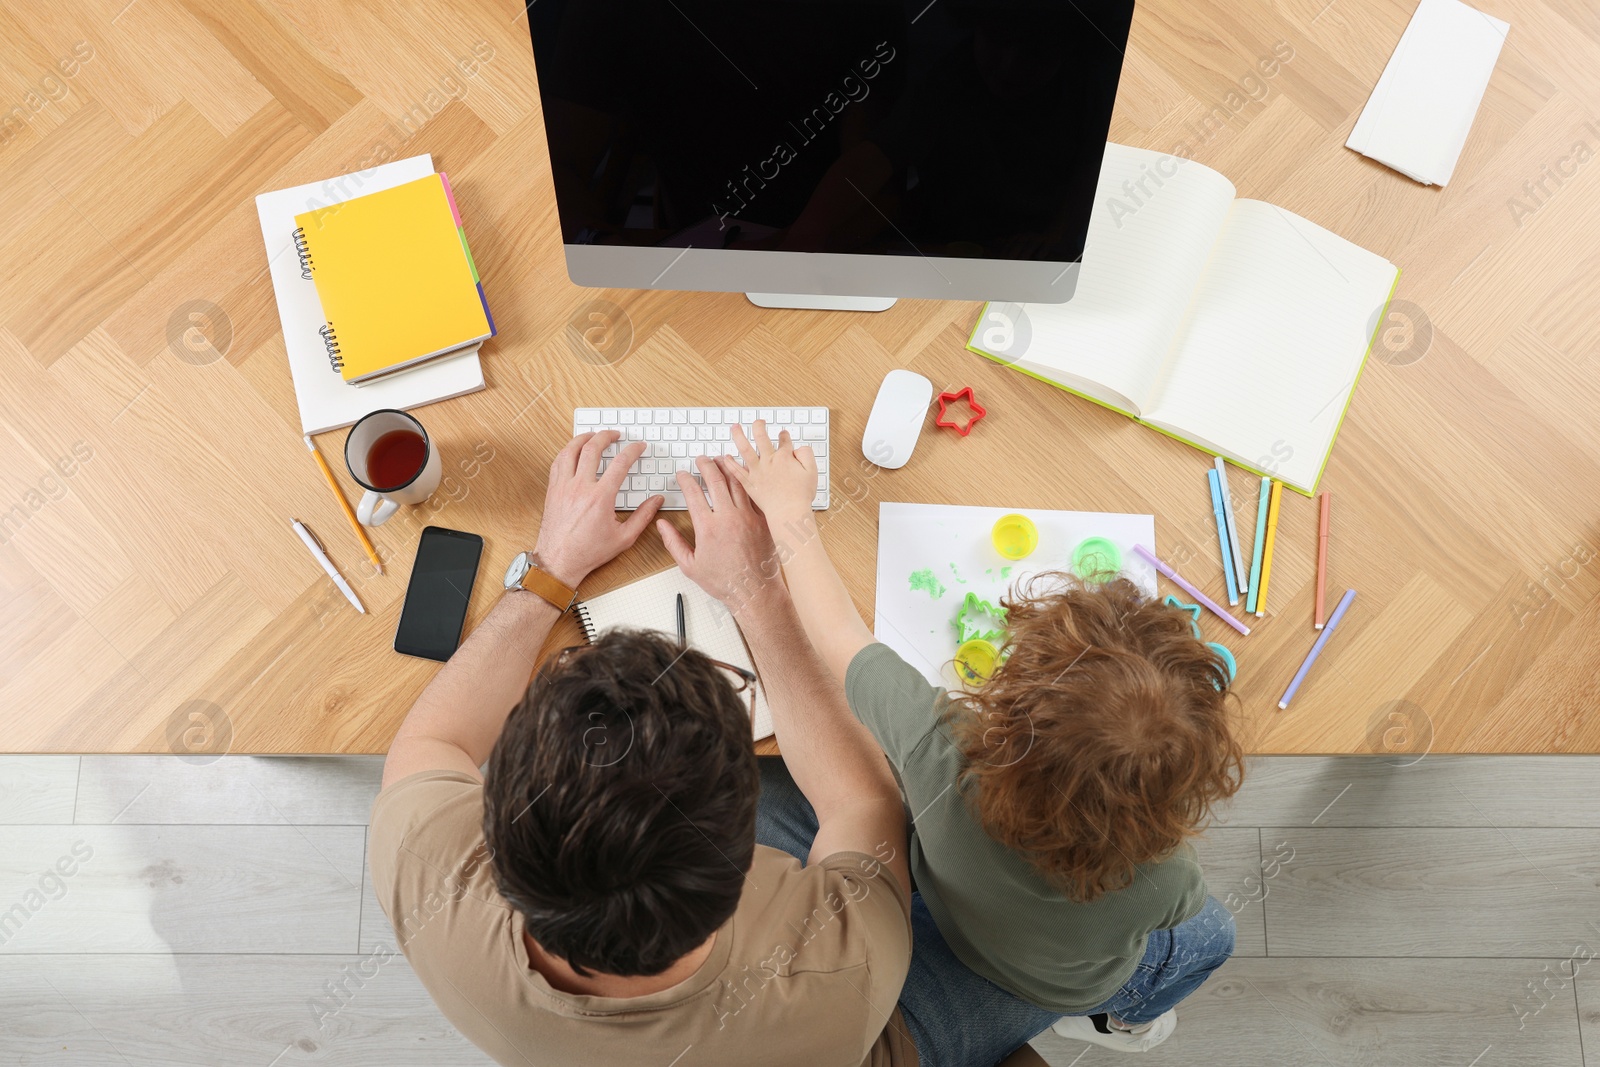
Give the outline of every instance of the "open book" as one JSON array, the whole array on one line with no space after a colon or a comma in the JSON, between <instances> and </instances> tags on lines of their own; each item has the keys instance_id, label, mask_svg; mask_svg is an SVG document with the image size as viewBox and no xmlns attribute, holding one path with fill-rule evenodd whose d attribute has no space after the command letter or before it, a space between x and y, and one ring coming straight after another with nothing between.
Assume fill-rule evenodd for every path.
<instances>
[{"instance_id":1,"label":"open book","mask_svg":"<svg viewBox=\"0 0 1600 1067\"><path fill-rule=\"evenodd\" d=\"M988 304L974 329L968 348L1138 419L1163 432L1309 495L1313 493L1398 278L1399 270L1385 259L1269 202L1236 198L1234 186L1222 175L1196 162L1153 151L1107 144L1076 294L1067 304Z\"/></svg>"},{"instance_id":2,"label":"open book","mask_svg":"<svg viewBox=\"0 0 1600 1067\"><path fill-rule=\"evenodd\" d=\"M607 630L616 627L657 631L675 642L677 638L676 596L683 594L685 609L685 629L689 645L711 658L753 672L756 668L733 616L721 602L713 598L675 567L583 601L574 611L591 643ZM752 739L761 740L774 732L763 685L756 681ZM741 699L748 702L748 693L741 693Z\"/></svg>"}]
</instances>

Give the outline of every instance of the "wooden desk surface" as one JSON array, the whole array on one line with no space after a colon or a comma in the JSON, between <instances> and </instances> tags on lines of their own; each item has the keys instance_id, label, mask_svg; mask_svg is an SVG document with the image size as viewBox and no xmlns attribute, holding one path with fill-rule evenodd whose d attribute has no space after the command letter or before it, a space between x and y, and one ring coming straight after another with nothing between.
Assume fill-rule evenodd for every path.
<instances>
[{"instance_id":1,"label":"wooden desk surface","mask_svg":"<svg viewBox=\"0 0 1600 1067\"><path fill-rule=\"evenodd\" d=\"M469 626L492 605L507 558L533 541L549 461L577 404L824 403L834 408L834 501L824 534L864 612L873 605L876 502L895 500L1155 512L1160 549L1220 597L1222 581L1201 453L962 350L977 304L908 301L881 315L761 311L737 295L580 290L565 276L525 23L515 3L420 4L405 18L355 4L141 0L58 6L37 1L0 6L0 323L0 748L15 751L381 752L434 666L389 651L418 533L429 522L482 533L488 542ZM1243 640L1208 618L1205 631L1236 649L1249 748L1254 752L1599 751L1600 567L1599 383L1593 362L1600 344L1600 12L1578 0L1474 0L1513 27L1451 186L1426 189L1341 147L1413 6L1408 0L1140 0L1111 135L1120 142L1189 153L1231 177L1242 196L1268 198L1401 264L1400 307L1359 386L1323 483L1335 496L1330 600L1352 584L1361 595L1291 712L1274 705L1311 641L1316 503L1286 492L1268 618ZM419 412L442 446L449 477L427 510L411 509L373 534L390 572L375 579L304 450L252 196L426 150L451 174L501 334L483 350L487 391ZM911 465L893 473L859 465L853 448L883 373L911 366L944 388L971 384L991 413L968 440L928 426ZM372 613L353 613L286 526L291 514L313 525ZM667 556L653 536L586 587L596 592L663 567ZM320 438L337 467L343 432Z\"/></svg>"}]
</instances>

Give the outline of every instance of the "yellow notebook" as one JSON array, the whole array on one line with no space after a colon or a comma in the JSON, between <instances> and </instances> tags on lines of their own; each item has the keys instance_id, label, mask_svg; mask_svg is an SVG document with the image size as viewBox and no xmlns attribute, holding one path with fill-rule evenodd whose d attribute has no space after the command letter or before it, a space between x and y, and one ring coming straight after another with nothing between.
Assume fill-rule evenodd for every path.
<instances>
[{"instance_id":1,"label":"yellow notebook","mask_svg":"<svg viewBox=\"0 0 1600 1067\"><path fill-rule=\"evenodd\" d=\"M1398 280L1398 269L1384 258L1270 203L1239 197L1226 177L1198 162L1112 143L1106 147L1075 296L1065 304L990 304L982 311L968 348L1133 418L1145 425L1280 482L1307 496L1313 495Z\"/></svg>"},{"instance_id":2,"label":"yellow notebook","mask_svg":"<svg viewBox=\"0 0 1600 1067\"><path fill-rule=\"evenodd\" d=\"M332 365L349 384L363 384L487 339L496 332L467 246L447 177L438 174L296 216L295 238L304 271L314 281L327 324L322 331Z\"/></svg>"}]
</instances>

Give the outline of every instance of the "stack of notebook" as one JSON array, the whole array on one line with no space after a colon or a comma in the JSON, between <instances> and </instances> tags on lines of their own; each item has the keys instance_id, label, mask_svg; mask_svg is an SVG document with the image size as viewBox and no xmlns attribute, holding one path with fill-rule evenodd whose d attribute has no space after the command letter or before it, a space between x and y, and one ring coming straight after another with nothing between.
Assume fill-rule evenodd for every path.
<instances>
[{"instance_id":1,"label":"stack of notebook","mask_svg":"<svg viewBox=\"0 0 1600 1067\"><path fill-rule=\"evenodd\" d=\"M363 385L469 348L494 335L495 329L467 243L447 176L439 173L295 216L294 242L302 276L314 283L326 323L319 330L331 367L350 385Z\"/></svg>"}]
</instances>

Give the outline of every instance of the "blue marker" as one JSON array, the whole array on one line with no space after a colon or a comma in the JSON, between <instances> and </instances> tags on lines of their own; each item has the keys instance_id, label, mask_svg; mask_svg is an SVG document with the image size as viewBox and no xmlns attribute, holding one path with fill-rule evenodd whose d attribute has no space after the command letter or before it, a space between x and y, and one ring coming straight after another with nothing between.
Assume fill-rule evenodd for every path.
<instances>
[{"instance_id":1,"label":"blue marker","mask_svg":"<svg viewBox=\"0 0 1600 1067\"><path fill-rule=\"evenodd\" d=\"M1223 565L1226 577L1229 605L1239 604L1238 585L1234 570L1233 559L1228 537L1227 522L1218 472L1214 468L1207 471L1209 487L1216 520Z\"/></svg>"},{"instance_id":2,"label":"blue marker","mask_svg":"<svg viewBox=\"0 0 1600 1067\"><path fill-rule=\"evenodd\" d=\"M1254 613L1258 602L1265 536L1270 497L1271 479L1264 476L1261 480L1261 486L1259 494L1258 513L1253 544L1251 571L1249 577L1247 610Z\"/></svg>"}]
</instances>

